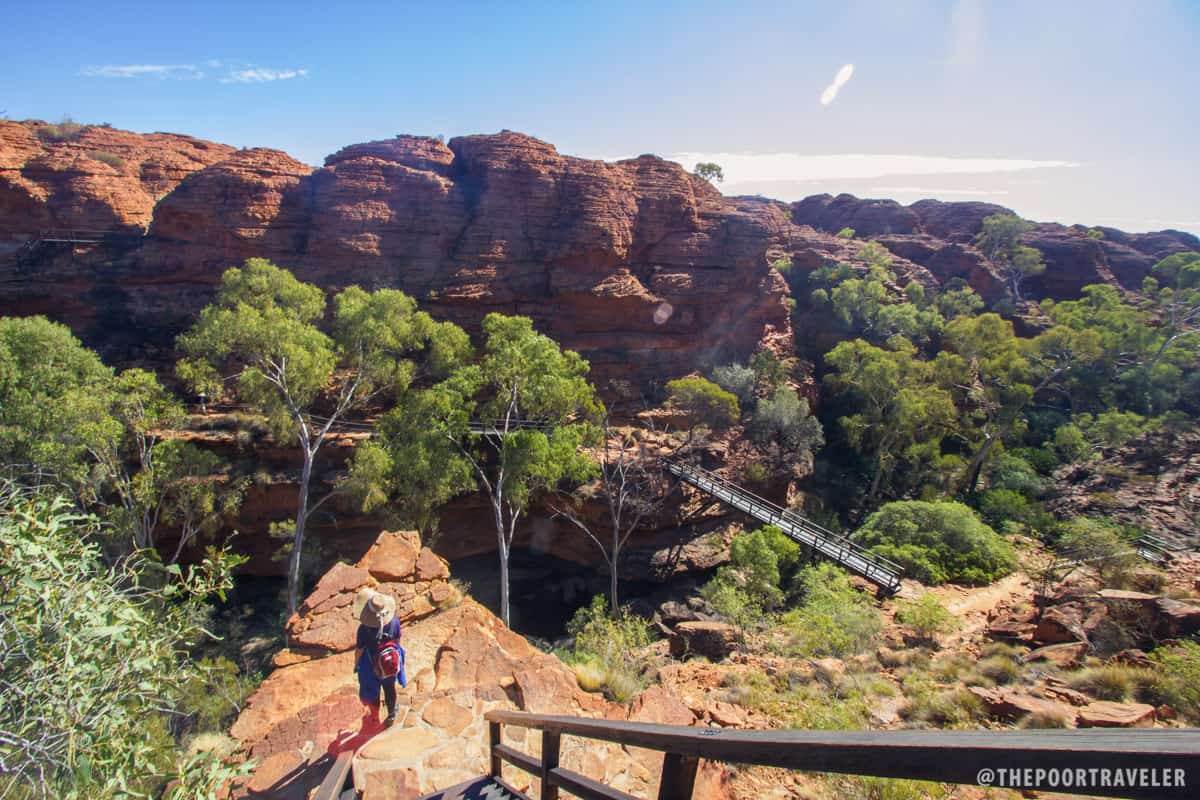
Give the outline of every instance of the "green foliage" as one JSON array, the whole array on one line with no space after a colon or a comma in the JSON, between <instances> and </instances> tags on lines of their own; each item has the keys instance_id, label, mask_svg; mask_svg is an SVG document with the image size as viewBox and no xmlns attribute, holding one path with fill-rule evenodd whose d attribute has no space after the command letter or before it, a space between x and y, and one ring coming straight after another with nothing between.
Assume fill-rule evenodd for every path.
<instances>
[{"instance_id":1,"label":"green foliage","mask_svg":"<svg viewBox=\"0 0 1200 800\"><path fill-rule=\"evenodd\" d=\"M0 759L5 764L0 791L70 798L99 798L157 794L172 778L182 781L172 796L205 796L208 789L253 768L252 762L229 768L209 753L189 760L180 756L168 729L171 719L182 713L190 682L198 680L186 653L201 637L199 605L204 596L230 587L229 570L235 562L226 551L214 552L197 567L168 567L166 584L151 580L149 567L136 554L109 567L101 558L97 520L71 512L65 501L25 496L8 484L0 488L0 654L0 679L5 687L5 702L0 705Z\"/></svg>"},{"instance_id":2,"label":"green foliage","mask_svg":"<svg viewBox=\"0 0 1200 800\"><path fill-rule=\"evenodd\" d=\"M835 236L842 239L852 239L855 237L856 233L855 229L848 227L844 227L836 233Z\"/></svg>"},{"instance_id":3,"label":"green foliage","mask_svg":"<svg viewBox=\"0 0 1200 800\"><path fill-rule=\"evenodd\" d=\"M813 452L824 444L824 433L819 420L811 416L807 399L799 397L790 387L782 386L769 397L759 402L749 425L749 432L752 439L761 445L775 447L777 462L806 463L811 460Z\"/></svg>"},{"instance_id":4,"label":"green foliage","mask_svg":"<svg viewBox=\"0 0 1200 800\"><path fill-rule=\"evenodd\" d=\"M754 353L750 361L750 367L754 371L758 385L765 395L773 392L787 380L790 367L789 361L781 359L768 349L760 349Z\"/></svg>"},{"instance_id":5,"label":"green foliage","mask_svg":"<svg viewBox=\"0 0 1200 800\"><path fill-rule=\"evenodd\" d=\"M712 162L701 162L696 164L693 172L698 177L706 181L713 182L722 182L724 179L723 171L719 164Z\"/></svg>"},{"instance_id":6,"label":"green foliage","mask_svg":"<svg viewBox=\"0 0 1200 800\"><path fill-rule=\"evenodd\" d=\"M1017 564L1015 552L995 531L979 519L969 507L953 502L900 501L887 504L869 517L856 535L862 544L876 552L901 564L910 576L927 583L953 582L980 585L989 583L1012 572Z\"/></svg>"},{"instance_id":7,"label":"green foliage","mask_svg":"<svg viewBox=\"0 0 1200 800\"><path fill-rule=\"evenodd\" d=\"M874 646L883 628L881 615L868 598L851 584L845 572L831 564L824 563L807 567L797 574L794 584L801 599L801 605L783 615L782 622L789 639L788 649L791 654L802 657L844 657L862 652Z\"/></svg>"},{"instance_id":8,"label":"green foliage","mask_svg":"<svg viewBox=\"0 0 1200 800\"><path fill-rule=\"evenodd\" d=\"M716 429L726 428L737 422L740 416L740 408L736 397L716 384L704 378L694 376L669 381L666 386L671 404L684 411L691 417L693 426L704 425Z\"/></svg>"},{"instance_id":9,"label":"green foliage","mask_svg":"<svg viewBox=\"0 0 1200 800\"><path fill-rule=\"evenodd\" d=\"M833 370L824 380L830 388L843 395L853 413L841 417L838 422L850 446L873 463L873 476L867 496L868 504L882 490L884 474L892 474L899 461L920 461L926 448L939 448L942 438L954 426L957 414L951 393L936 383L933 364L919 359L913 345L897 338L885 350L861 340L841 342L826 355L825 360Z\"/></svg>"},{"instance_id":10,"label":"green foliage","mask_svg":"<svg viewBox=\"0 0 1200 800\"><path fill-rule=\"evenodd\" d=\"M916 600L904 603L897 609L896 620L909 627L918 638L928 641L934 641L938 635L950 632L959 627L959 620L953 615L931 593L924 593Z\"/></svg>"},{"instance_id":11,"label":"green foliage","mask_svg":"<svg viewBox=\"0 0 1200 800\"><path fill-rule=\"evenodd\" d=\"M436 384L413 387L402 393L395 408L380 421L375 446L360 448L351 463L346 484L367 508L377 508L395 499L406 506L401 515L427 530L432 527L434 510L442 503L476 484L488 495L496 527L501 576L501 617L508 620L508 558L517 523L537 496L562 488L577 486L596 476L599 467L582 449L600 439L594 422L603 411L587 378L588 363L575 352L562 350L552 339L535 331L530 319L492 313L483 319L484 345L473 362L461 351L466 339L457 328L436 327L431 337L435 344L441 335L451 339L446 358L431 358ZM473 420L485 421L493 428L483 435L472 435L468 424ZM697 378L729 397L736 408L736 400L713 384ZM523 420L539 423L537 428L522 427Z\"/></svg>"},{"instance_id":12,"label":"green foliage","mask_svg":"<svg viewBox=\"0 0 1200 800\"><path fill-rule=\"evenodd\" d=\"M1149 686L1155 681L1153 673L1143 669L1120 664L1108 664L1101 666L1087 668L1068 675L1066 681L1071 688L1085 692L1100 700L1123 702L1133 699L1140 687Z\"/></svg>"},{"instance_id":13,"label":"green foliage","mask_svg":"<svg viewBox=\"0 0 1200 800\"><path fill-rule=\"evenodd\" d=\"M1019 302L1022 298L1020 288L1024 279L1043 273L1046 268L1040 252L1033 248L1020 244L1020 237L1034 228L1032 224L1010 213L997 213L984 219L981 231L976 238L975 243L987 258L997 265L1009 279L1012 299Z\"/></svg>"},{"instance_id":14,"label":"green foliage","mask_svg":"<svg viewBox=\"0 0 1200 800\"><path fill-rule=\"evenodd\" d=\"M909 719L945 728L956 728L973 727L988 715L981 700L965 688L945 689L937 689L927 683L905 681L905 691L910 701L902 713Z\"/></svg>"},{"instance_id":15,"label":"green foliage","mask_svg":"<svg viewBox=\"0 0 1200 800\"><path fill-rule=\"evenodd\" d=\"M1027 497L1036 496L1044 490L1046 483L1035 467L1028 459L1028 454L1019 455L1009 452L994 459L988 471L988 485L991 489L1016 491ZM1050 467L1055 466L1051 461Z\"/></svg>"},{"instance_id":16,"label":"green foliage","mask_svg":"<svg viewBox=\"0 0 1200 800\"><path fill-rule=\"evenodd\" d=\"M757 376L754 370L742 364L733 363L728 365L715 367L712 372L712 379L724 390L734 395L742 406L749 406L754 400L757 381Z\"/></svg>"},{"instance_id":17,"label":"green foliage","mask_svg":"<svg viewBox=\"0 0 1200 800\"><path fill-rule=\"evenodd\" d=\"M1057 548L1072 559L1083 559L1098 571L1101 581L1106 584L1117 582L1139 562L1131 544L1136 534L1118 523L1098 518L1076 518L1060 525L1057 530Z\"/></svg>"},{"instance_id":18,"label":"green foliage","mask_svg":"<svg viewBox=\"0 0 1200 800\"><path fill-rule=\"evenodd\" d=\"M722 616L740 625L752 625L761 621L763 614L779 607L784 599L783 583L795 568L800 556L800 546L777 527L767 526L754 531L737 535L731 543L731 564L720 569L717 574L702 590L702 594Z\"/></svg>"},{"instance_id":19,"label":"green foliage","mask_svg":"<svg viewBox=\"0 0 1200 800\"><path fill-rule=\"evenodd\" d=\"M1091 454L1091 450L1082 431L1077 425L1069 423L1059 427L1055 432L1053 442L1054 449L1065 464L1085 459Z\"/></svg>"},{"instance_id":20,"label":"green foliage","mask_svg":"<svg viewBox=\"0 0 1200 800\"><path fill-rule=\"evenodd\" d=\"M1156 686L1163 700L1194 724L1200 723L1200 643L1184 640L1173 646L1157 648L1151 655L1158 678Z\"/></svg>"},{"instance_id":21,"label":"green foliage","mask_svg":"<svg viewBox=\"0 0 1200 800\"><path fill-rule=\"evenodd\" d=\"M1077 415L1075 423L1086 438L1099 448L1118 449L1130 441L1143 435L1151 429L1152 425L1142 416L1133 412L1109 411L1094 416L1087 414Z\"/></svg>"},{"instance_id":22,"label":"green foliage","mask_svg":"<svg viewBox=\"0 0 1200 800\"><path fill-rule=\"evenodd\" d=\"M581 687L588 691L605 691L616 702L626 702L646 685L647 660L637 652L651 643L652 637L648 623L625 608L620 609L617 614L610 616L606 599L601 595L596 595L588 606L581 607L568 623L567 633L574 638L574 648L567 660L579 679Z\"/></svg>"},{"instance_id":23,"label":"green foliage","mask_svg":"<svg viewBox=\"0 0 1200 800\"><path fill-rule=\"evenodd\" d=\"M979 500L979 512L985 521L995 529L1004 530L1009 523L1015 523L1019 528L1040 531L1048 529L1053 523L1053 518L1046 514L1037 504L1030 501L1022 494L1010 489L989 489L981 494Z\"/></svg>"},{"instance_id":24,"label":"green foliage","mask_svg":"<svg viewBox=\"0 0 1200 800\"><path fill-rule=\"evenodd\" d=\"M91 151L87 154L90 159L102 162L119 171L124 169L126 163L124 159L118 155L114 153L106 151Z\"/></svg>"},{"instance_id":25,"label":"green foliage","mask_svg":"<svg viewBox=\"0 0 1200 800\"><path fill-rule=\"evenodd\" d=\"M39 126L36 130L36 135L44 142L62 142L71 141L77 138L89 127L76 122L68 116L64 116L58 124L47 124Z\"/></svg>"},{"instance_id":26,"label":"green foliage","mask_svg":"<svg viewBox=\"0 0 1200 800\"><path fill-rule=\"evenodd\" d=\"M788 256L782 256L771 262L771 266L783 275L789 274L793 267L792 259Z\"/></svg>"}]
</instances>

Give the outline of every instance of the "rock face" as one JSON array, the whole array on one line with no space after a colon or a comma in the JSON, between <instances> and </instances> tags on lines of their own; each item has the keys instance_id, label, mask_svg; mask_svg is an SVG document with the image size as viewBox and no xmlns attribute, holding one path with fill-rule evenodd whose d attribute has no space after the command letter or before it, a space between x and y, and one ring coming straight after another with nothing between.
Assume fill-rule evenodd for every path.
<instances>
[{"instance_id":1,"label":"rock face","mask_svg":"<svg viewBox=\"0 0 1200 800\"><path fill-rule=\"evenodd\" d=\"M741 644L743 639L741 631L728 623L701 621L685 621L677 625L670 639L670 653L678 659L688 655L701 655L715 661L723 660Z\"/></svg>"},{"instance_id":2,"label":"rock face","mask_svg":"<svg viewBox=\"0 0 1200 800\"><path fill-rule=\"evenodd\" d=\"M824 193L791 205L794 221L832 234L848 226L860 236L878 237L879 241L896 255L925 267L941 282L961 277L989 301L1002 296L1003 284L985 258L972 245L986 217L998 213L1012 213L1008 208L988 203L923 200L906 207L889 200L861 199L845 193L834 197ZM1086 228L1039 222L1023 241L1041 251L1048 268L1044 275L1028 281L1028 293L1035 297L1073 298L1085 286L1092 283L1109 283L1136 290L1156 262L1175 252L1200 249L1200 239L1179 231L1133 234L1100 227L1103 238L1091 238Z\"/></svg>"},{"instance_id":3,"label":"rock face","mask_svg":"<svg viewBox=\"0 0 1200 800\"><path fill-rule=\"evenodd\" d=\"M36 122L20 123L0 120L0 243L48 229L144 230L151 220L156 202L171 192L186 176L231 156L235 148L180 135L160 133L141 135L101 126L50 125Z\"/></svg>"},{"instance_id":4,"label":"rock face","mask_svg":"<svg viewBox=\"0 0 1200 800\"><path fill-rule=\"evenodd\" d=\"M230 732L260 764L241 794L252 797L303 798L318 784L335 755L345 749L357 749L353 781L365 800L410 798L481 775L488 770L486 711L497 708L544 713L691 725L698 719L688 706L662 687L649 688L626 709L580 689L573 674L557 658L536 649L476 602L443 596L440 611L434 605L447 576L444 563L422 547L415 533L384 533L357 565L338 565L325 575L288 626L296 646L277 655L275 670L251 698ZM363 707L358 699L352 649L357 624L349 612L356 591L368 583L399 596L409 685L399 691L399 721L387 731L363 721ZM638 796L653 796L661 755L566 737L561 755L563 765ZM697 797L717 797L726 783L724 767L705 765L697 783ZM539 757L540 736L506 725L504 742ZM519 788L529 787L529 777L510 769L505 776ZM745 721L730 714L729 725Z\"/></svg>"},{"instance_id":5,"label":"rock face","mask_svg":"<svg viewBox=\"0 0 1200 800\"><path fill-rule=\"evenodd\" d=\"M592 360L594 380L655 378L690 372L700 352L721 352L744 359L765 340L790 340L786 283L768 264L767 250L785 248L797 233L781 204L759 199L727 198L674 163L648 156L610 164L560 155L551 145L517 133L461 137L448 142L408 136L344 148L316 171L275 150L209 147L209 159L178 167L160 193L132 209L92 217L70 211L96 194L80 193L27 186L36 170L39 140L26 126L10 125L0 143L0 162L17 170L0 199L9 250L49 224L106 228L149 224L149 236L131 248L81 247L34 264L33 277L6 282L3 292L25 296L30 313L46 311L62 319L96 323L97 313L86 307L115 271L121 276L108 290L128 318L150 317L150 328L171 328L209 299L224 269L254 255L268 258L323 286L400 287L438 314L473 327L487 311L527 314L544 331ZM90 128L72 151L102 145ZM67 277L75 284L69 292L60 287ZM90 337L104 346L103 330Z\"/></svg>"}]
</instances>

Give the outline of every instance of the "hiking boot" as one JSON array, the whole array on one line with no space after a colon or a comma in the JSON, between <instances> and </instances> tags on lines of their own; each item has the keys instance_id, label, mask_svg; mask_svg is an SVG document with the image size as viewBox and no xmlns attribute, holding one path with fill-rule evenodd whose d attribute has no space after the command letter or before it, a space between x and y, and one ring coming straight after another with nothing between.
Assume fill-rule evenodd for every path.
<instances>
[{"instance_id":1,"label":"hiking boot","mask_svg":"<svg viewBox=\"0 0 1200 800\"><path fill-rule=\"evenodd\" d=\"M396 721L397 717L397 713L395 709L390 709L382 725L384 729L390 728Z\"/></svg>"}]
</instances>

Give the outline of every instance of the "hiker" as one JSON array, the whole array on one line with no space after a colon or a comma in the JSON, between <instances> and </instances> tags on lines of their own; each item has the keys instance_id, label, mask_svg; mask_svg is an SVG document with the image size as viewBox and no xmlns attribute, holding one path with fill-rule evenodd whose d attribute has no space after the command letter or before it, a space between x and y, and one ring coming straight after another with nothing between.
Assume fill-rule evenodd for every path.
<instances>
[{"instance_id":1,"label":"hiker","mask_svg":"<svg viewBox=\"0 0 1200 800\"><path fill-rule=\"evenodd\" d=\"M364 722L373 725L378 722L381 688L385 699L388 711L383 727L390 727L396 721L396 685L397 679L402 687L406 685L404 650L400 647L401 629L396 613L396 599L391 595L364 588L358 594L355 603L360 621L356 637L354 670L359 682L359 696L365 707Z\"/></svg>"}]
</instances>

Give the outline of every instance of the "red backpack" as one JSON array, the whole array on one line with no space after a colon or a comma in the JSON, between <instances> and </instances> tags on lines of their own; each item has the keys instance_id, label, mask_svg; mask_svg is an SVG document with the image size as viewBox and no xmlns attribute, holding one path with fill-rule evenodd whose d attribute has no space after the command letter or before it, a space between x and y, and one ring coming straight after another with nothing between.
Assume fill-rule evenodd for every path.
<instances>
[{"instance_id":1,"label":"red backpack","mask_svg":"<svg viewBox=\"0 0 1200 800\"><path fill-rule=\"evenodd\" d=\"M376 677L381 680L391 679L398 676L402 667L402 658L397 641L385 632L388 626L380 627L375 647L375 656L373 660L373 669Z\"/></svg>"}]
</instances>

